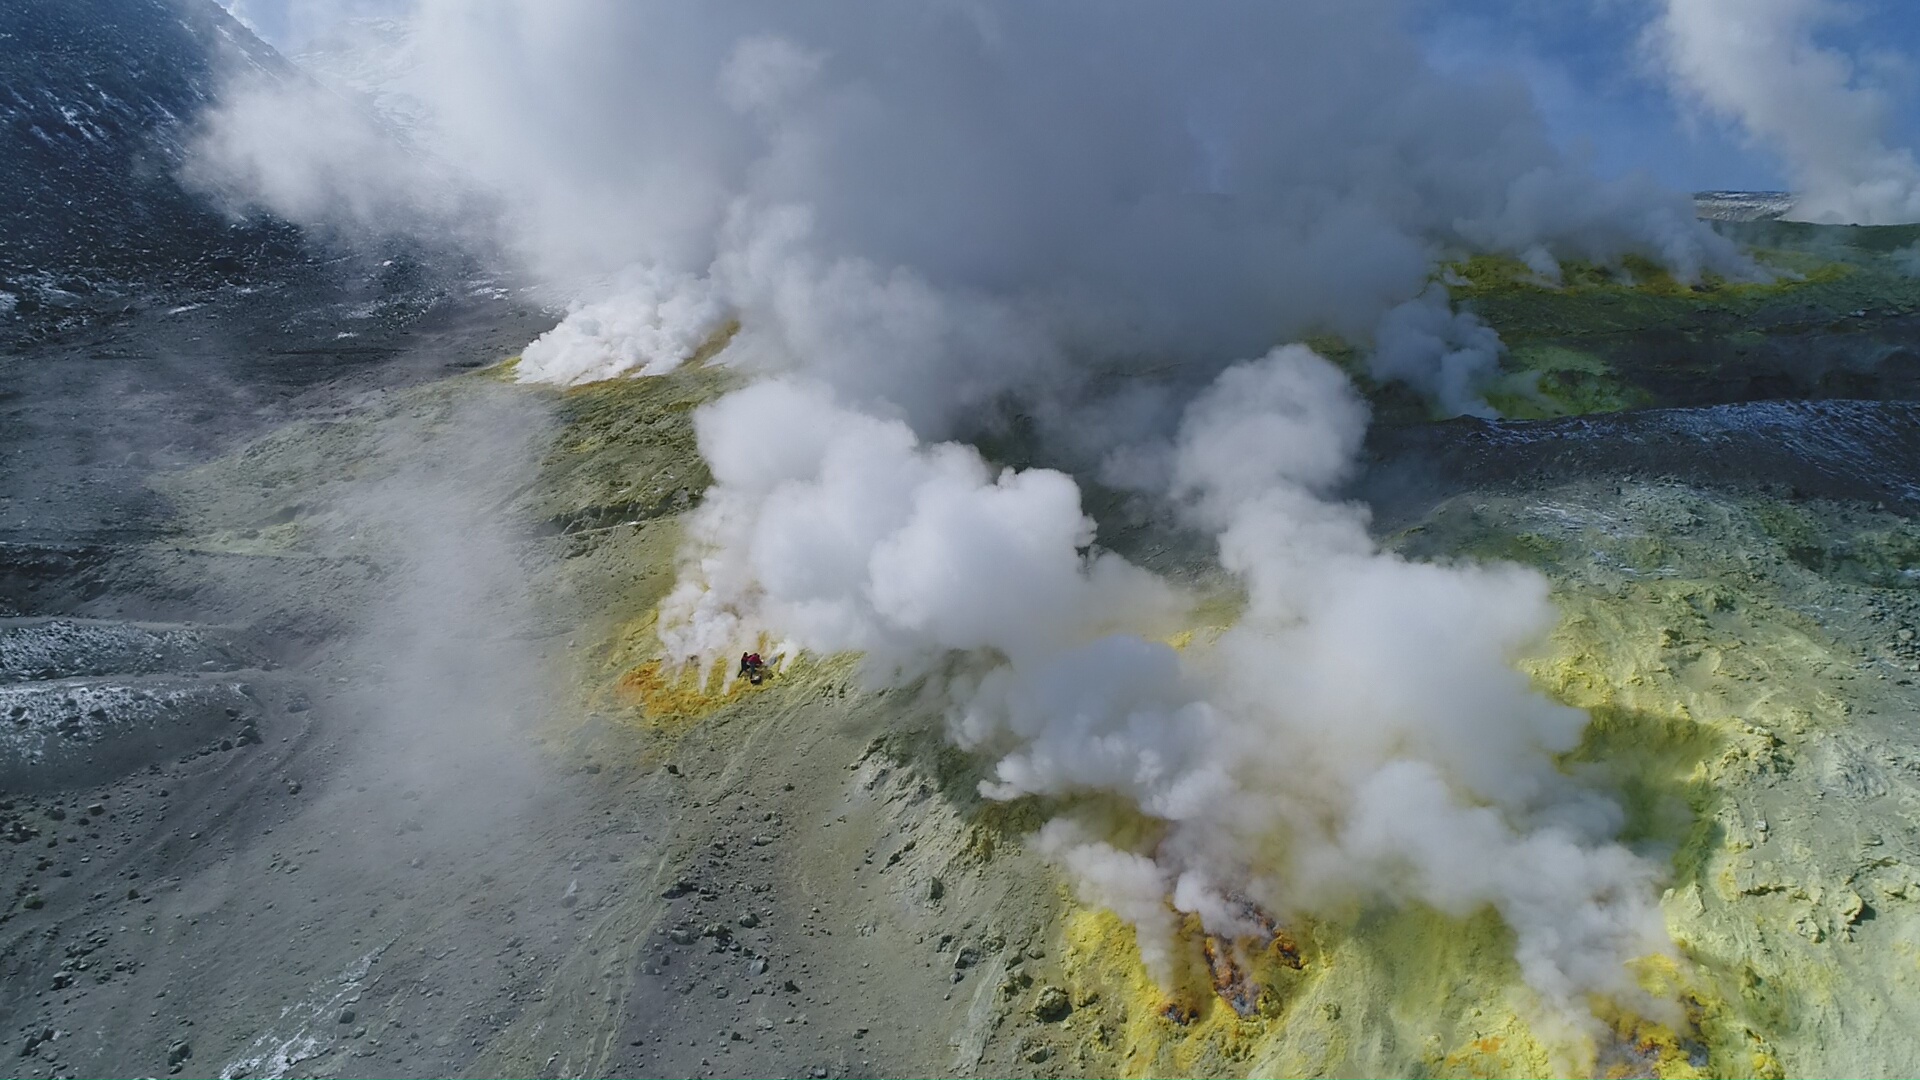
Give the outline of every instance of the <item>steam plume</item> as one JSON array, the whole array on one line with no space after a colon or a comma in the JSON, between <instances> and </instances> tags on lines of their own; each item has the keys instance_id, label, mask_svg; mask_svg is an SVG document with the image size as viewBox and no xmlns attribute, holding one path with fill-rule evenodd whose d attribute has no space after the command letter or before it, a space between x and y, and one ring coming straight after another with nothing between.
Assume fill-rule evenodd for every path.
<instances>
[{"instance_id":1,"label":"steam plume","mask_svg":"<svg viewBox=\"0 0 1920 1080\"><path fill-rule=\"evenodd\" d=\"M804 649L867 651L875 678L905 683L960 655L973 658L948 678L951 735L961 745L999 756L987 796L1116 794L1168 827L1153 851L1128 851L1068 822L1049 827L1040 841L1101 902L1134 921L1150 968L1168 978L1175 908L1196 913L1212 933L1244 932L1236 896L1288 913L1362 896L1425 902L1458 915L1492 904L1515 930L1527 979L1557 1009L1577 1014L1584 992L1637 997L1622 961L1667 948L1650 892L1655 869L1608 839L1622 823L1617 806L1570 783L1552 760L1576 745L1586 716L1536 696L1511 662L1552 624L1544 579L1516 567L1448 567L1408 562L1375 549L1363 509L1328 498L1352 469L1367 410L1338 368L1297 345L1228 369L1187 407L1173 449L1171 496L1194 526L1218 535L1221 560L1246 586L1246 612L1216 640L1181 652L1150 638L1179 613L1179 592L1111 553L1096 554L1073 480L1049 470L991 472L969 446L920 444L906 425L845 410L815 386L767 381L707 407L698 432L717 484L694 519L692 558L663 614L669 649L709 657L776 629Z\"/></svg>"},{"instance_id":2,"label":"steam plume","mask_svg":"<svg viewBox=\"0 0 1920 1080\"><path fill-rule=\"evenodd\" d=\"M997 761L987 796L1112 794L1165 826L1152 850L1128 850L1089 822L1054 822L1039 841L1088 891L1139 927L1144 959L1164 977L1177 907L1222 933L1241 929L1240 896L1286 914L1360 896L1500 912L1515 930L1523 972L1545 1001L1576 1014L1583 993L1633 994L1624 961L1665 947L1644 862L1613 842L1620 812L1555 769L1586 717L1533 695L1511 664L1552 622L1543 579L1517 568L1415 564L1376 549L1364 509L1342 502L1368 412L1340 370L1292 340L1324 331L1374 345L1373 370L1423 389L1450 411L1476 412L1500 347L1489 328L1452 310L1432 271L1452 251L1505 251L1552 277L1560 259L1652 258L1683 278L1751 272L1742 255L1643 177L1603 183L1564 165L1516 87L1451 80L1427 68L1386 0L1280 4L549 4L505 9L429 0L414 20L425 62L417 143L455 179L456 194L379 177L321 207L326 187L262 182L255 90L241 85L209 120L200 167L281 212L416 223L478 194L498 208L499 240L575 310L524 354L520 377L565 382L669 370L729 323L739 327L716 360L762 378L700 411L695 426L716 482L690 523L680 583L662 609L662 643L680 659L733 655L766 634L812 651L862 650L877 682L934 680L956 741ZM1236 625L1181 652L1162 642L1192 604L1181 588L1099 547L1074 474L1096 472L1214 540L1247 599ZM1016 430L1030 467L999 467L968 439Z\"/></svg>"},{"instance_id":3,"label":"steam plume","mask_svg":"<svg viewBox=\"0 0 1920 1080\"><path fill-rule=\"evenodd\" d=\"M1817 43L1816 30L1839 17L1843 9L1829 0L1669 0L1651 33L1661 47L1675 88L1711 112L1738 121L1753 141L1779 154L1795 187L1796 203L1789 216L1802 220L1873 225L1920 221L1920 165L1909 150L1888 144L1887 97L1844 51Z\"/></svg>"},{"instance_id":4,"label":"steam plume","mask_svg":"<svg viewBox=\"0 0 1920 1080\"><path fill-rule=\"evenodd\" d=\"M731 361L773 368L800 363L854 401L887 401L928 433L1010 392L1048 398L1090 357L1156 365L1175 358L1208 373L1281 340L1323 331L1368 341L1382 313L1425 292L1434 256L1455 248L1508 251L1550 269L1558 256L1608 261L1639 253L1689 276L1747 271L1737 251L1694 221L1689 201L1638 178L1601 182L1563 166L1520 87L1446 79L1426 67L1388 0L1200 6L962 3L932 6L560 2L485 10L452 0L423 0L408 23L420 68L403 90L417 119L405 153L378 150L371 119L313 87L238 81L206 120L194 173L207 185L301 220L465 230L482 218L559 299L581 305L575 319L526 358L522 377L570 382L679 361L717 304L744 326Z\"/></svg>"}]
</instances>

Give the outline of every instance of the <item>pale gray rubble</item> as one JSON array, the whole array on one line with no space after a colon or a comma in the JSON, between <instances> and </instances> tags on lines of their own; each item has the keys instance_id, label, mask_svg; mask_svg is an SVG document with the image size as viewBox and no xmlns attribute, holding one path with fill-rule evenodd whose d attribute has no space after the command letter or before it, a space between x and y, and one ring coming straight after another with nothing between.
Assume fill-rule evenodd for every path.
<instances>
[{"instance_id":1,"label":"pale gray rubble","mask_svg":"<svg viewBox=\"0 0 1920 1080\"><path fill-rule=\"evenodd\" d=\"M0 686L0 791L40 791L111 779L161 760L208 749L207 743L226 750L260 740L253 718L260 708L247 682L207 681L175 676L142 676L132 678L78 679Z\"/></svg>"},{"instance_id":2,"label":"pale gray rubble","mask_svg":"<svg viewBox=\"0 0 1920 1080\"><path fill-rule=\"evenodd\" d=\"M266 656L234 628L55 618L0 618L0 683L92 675L142 675L173 671L223 671L269 666Z\"/></svg>"},{"instance_id":3,"label":"pale gray rubble","mask_svg":"<svg viewBox=\"0 0 1920 1080\"><path fill-rule=\"evenodd\" d=\"M1693 196L1696 212L1702 217L1710 220L1739 222L1779 220L1792 210L1796 201L1792 193L1777 191L1751 191L1717 190L1697 192Z\"/></svg>"}]
</instances>

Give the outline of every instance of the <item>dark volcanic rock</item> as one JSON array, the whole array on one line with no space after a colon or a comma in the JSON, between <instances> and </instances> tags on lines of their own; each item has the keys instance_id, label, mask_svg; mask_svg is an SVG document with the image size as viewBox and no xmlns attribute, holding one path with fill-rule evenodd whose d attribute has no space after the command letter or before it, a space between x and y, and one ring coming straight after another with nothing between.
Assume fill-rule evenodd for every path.
<instances>
[{"instance_id":1,"label":"dark volcanic rock","mask_svg":"<svg viewBox=\"0 0 1920 1080\"><path fill-rule=\"evenodd\" d=\"M1831 399L1827 401L1761 401L1696 408L1647 409L1543 421L1490 421L1466 419L1414 427L1379 428L1369 434L1369 449L1384 465L1362 487L1387 520L1398 520L1457 491L1476 486L1529 489L1596 477L1657 477L1710 486L1741 488L1767 485L1797 496L1879 501L1911 511L1920 504L1920 404ZM1401 505L1408 492L1416 492L1412 507Z\"/></svg>"},{"instance_id":2,"label":"dark volcanic rock","mask_svg":"<svg viewBox=\"0 0 1920 1080\"><path fill-rule=\"evenodd\" d=\"M101 278L131 280L161 273L220 281L250 266L295 255L293 229L267 222L236 222L181 185L176 175L198 113L213 96L226 65L244 65L278 77L291 77L294 69L211 0L13 0L0 6L0 191L0 291L0 302L25 317L40 308L88 305Z\"/></svg>"}]
</instances>

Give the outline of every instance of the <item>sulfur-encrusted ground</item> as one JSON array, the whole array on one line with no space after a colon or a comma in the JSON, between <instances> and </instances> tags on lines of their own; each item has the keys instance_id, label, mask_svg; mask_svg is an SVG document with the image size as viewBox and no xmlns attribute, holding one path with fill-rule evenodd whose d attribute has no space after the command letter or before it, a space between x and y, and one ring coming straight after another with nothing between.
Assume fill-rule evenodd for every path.
<instances>
[{"instance_id":1,"label":"sulfur-encrusted ground","mask_svg":"<svg viewBox=\"0 0 1920 1080\"><path fill-rule=\"evenodd\" d=\"M1628 807L1630 841L1670 869L1661 901L1677 951L1640 969L1648 988L1678 1004L1676 1023L1655 1024L1595 1002L1601 1035L1589 1045L1531 1010L1499 918L1370 905L1297 918L1260 941L1189 941L1179 986L1148 981L1124 923L1083 904L1023 842L1054 806L981 800L982 763L945 745L937 707L915 691L867 692L848 657L800 657L760 688L660 666L653 612L673 580L681 519L706 487L690 414L736 378L714 364L564 392L513 385L495 368L289 411L256 435L176 460L146 480L165 528L12 563L0 701L61 702L33 713L35 737L59 738L65 699L149 679L220 699L147 757L83 760L48 790L5 796L0 829L33 834L0 848L0 1026L24 1075L163 1071L232 1075L1112 1075L1909 1074L1920 1070L1920 833L1920 447L1911 398L1913 290L1899 231L1765 236L1768 264L1801 275L1765 284L1630 282L1576 270L1556 289L1486 259L1455 268L1456 294L1498 325L1512 350L1499 402L1529 422L1428 421L1418 406L1380 387L1365 498L1383 543L1414 558L1519 560L1549 575L1564 619L1527 668L1541 689L1594 716L1584 745L1566 760ZM1205 575L1204 553L1113 514L1102 540L1166 569Z\"/></svg>"}]
</instances>

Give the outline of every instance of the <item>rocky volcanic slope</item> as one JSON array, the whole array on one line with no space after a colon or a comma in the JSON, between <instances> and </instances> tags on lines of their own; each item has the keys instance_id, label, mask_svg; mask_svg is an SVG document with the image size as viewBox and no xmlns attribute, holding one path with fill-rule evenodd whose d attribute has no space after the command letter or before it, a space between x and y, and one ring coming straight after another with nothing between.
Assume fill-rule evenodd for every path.
<instances>
[{"instance_id":1,"label":"rocky volcanic slope","mask_svg":"<svg viewBox=\"0 0 1920 1080\"><path fill-rule=\"evenodd\" d=\"M240 697L178 712L182 743L152 746L142 763L105 755L5 807L0 1012L30 1075L166 1069L229 1075L540 1074L1513 1074L1566 1066L1519 1010L1510 936L1497 919L1382 907L1326 914L1208 952L1196 936L1182 986L1150 985L1123 923L1079 903L1023 840L1054 806L981 800L982 763L945 747L936 710L913 694L863 692L847 658L806 657L761 688L667 675L658 666L652 612L672 580L680 519L706 487L689 413L732 383L725 369L695 365L671 375L553 393L479 373L359 398L152 477L169 522L85 570L49 566L0 641L39 745L87 756L87 687L166 685ZM1367 481L1384 542L1415 557L1518 559L1548 573L1566 617L1530 670L1544 691L1591 711L1595 724L1567 764L1602 779L1629 808L1629 840L1671 866L1663 903L1681 958L1644 967L1645 982L1684 1006L1676 1027L1611 1015L1593 1069L1619 1075L1891 1074L1918 1070L1920 727L1920 603L1912 408L1905 401L1753 399L1800 346L1885 388L1903 385L1870 359L1897 360L1912 285L1869 236L1804 280L1696 291L1595 278L1552 289L1472 265L1480 304L1516 344L1518 376L1539 345L1584 354L1576 379L1509 387L1564 415L1593 387L1663 407L1522 421L1429 423L1382 389ZM1672 351L1691 329L1702 345L1683 392L1633 366L1635 335ZM1121 551L1204 574L1204 555L1112 519L1101 536ZM1721 340L1736 317L1762 340L1740 351ZM113 705L106 717L132 732L140 716Z\"/></svg>"},{"instance_id":2,"label":"rocky volcanic slope","mask_svg":"<svg viewBox=\"0 0 1920 1080\"><path fill-rule=\"evenodd\" d=\"M283 222L257 215L238 216L184 185L179 176L199 115L226 78L241 72L269 80L306 78L211 0L12 0L0 5L0 189L8 194L0 203L0 350L50 343L153 310L181 310L259 292L276 293L275 301L254 305L226 333L255 335L260 349L285 351L288 341L273 338L288 317L328 321L327 337L299 346L348 357L382 349L377 333L403 326L448 295L504 299L502 284L467 261L396 240L350 247L327 244Z\"/></svg>"},{"instance_id":3,"label":"rocky volcanic slope","mask_svg":"<svg viewBox=\"0 0 1920 1080\"><path fill-rule=\"evenodd\" d=\"M345 589L365 568L296 565L177 544L178 520L147 477L205 459L267 427L349 411L359 396L472 365L547 325L544 317L492 298L358 281L355 304L331 302L340 288L320 288L317 310L288 302L300 282L196 292L171 308L155 306L25 336L0 361L0 726L0 896L0 1021L16 1071L160 1073L185 1024L220 1008L201 989L221 985L251 999L283 965L279 937L226 928L203 936L207 952L177 967L134 913L151 912L167 866L218 865L225 828L270 829L296 785L277 770L313 700L326 692L311 675L315 647L336 632L334 614L279 602L291 580L326 594ZM348 348L336 339L345 317L361 336ZM196 908L178 926L222 923ZM251 918L272 899L253 895L242 904ZM182 1066L188 1073L210 1069L205 1057Z\"/></svg>"},{"instance_id":4,"label":"rocky volcanic slope","mask_svg":"<svg viewBox=\"0 0 1920 1080\"><path fill-rule=\"evenodd\" d=\"M937 710L914 693L864 692L847 657L804 657L760 688L662 672L653 622L688 512L707 486L689 417L733 382L712 364L564 392L514 386L487 370L552 321L494 281L410 257L260 259L251 268L213 262L285 232L234 230L168 185L169 131L206 89L225 16L143 0L0 9L0 81L10 140L49 159L0 156L28 196L6 208L0 409L0 1038L20 1075L184 1075L1541 1074L1569 1064L1523 1014L1510 935L1496 918L1379 907L1324 913L1236 943L1190 937L1180 985L1152 986L1123 923L1079 902L1024 841L1056 806L979 798L984 763L946 747ZM1416 558L1517 559L1549 574L1565 618L1528 669L1544 692L1590 710L1595 722L1567 764L1607 784L1629 810L1629 839L1671 868L1662 902L1680 959L1644 965L1647 986L1682 1005L1671 1027L1607 1013L1592 1070L1617 1076L1920 1073L1920 725L1920 495L1914 230L1728 225L1788 275L1768 286L1679 285L1650 268L1572 269L1556 284L1498 258L1450 268L1453 293L1493 322L1513 349L1494 401L1514 420L1430 422L1419 402L1377 385L1365 498L1385 543ZM1102 541L1159 570L1218 581L1202 544L1143 525L1095 491ZM124 189L130 215L89 210Z\"/></svg>"},{"instance_id":5,"label":"rocky volcanic slope","mask_svg":"<svg viewBox=\"0 0 1920 1080\"><path fill-rule=\"evenodd\" d=\"M264 260L290 262L297 252L293 230L263 222L234 222L183 188L174 173L184 156L193 117L210 100L223 70L240 65L281 77L294 77L292 69L210 0L12 0L0 6L0 188L9 195L0 205L0 307L82 305L93 290L109 283L153 285L157 272L207 282L232 278Z\"/></svg>"}]
</instances>

